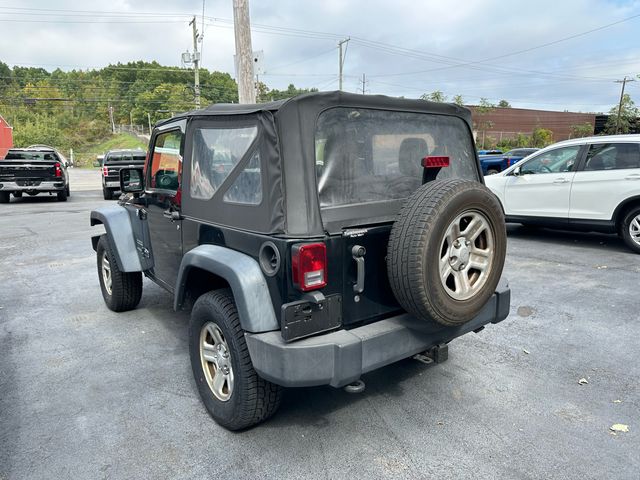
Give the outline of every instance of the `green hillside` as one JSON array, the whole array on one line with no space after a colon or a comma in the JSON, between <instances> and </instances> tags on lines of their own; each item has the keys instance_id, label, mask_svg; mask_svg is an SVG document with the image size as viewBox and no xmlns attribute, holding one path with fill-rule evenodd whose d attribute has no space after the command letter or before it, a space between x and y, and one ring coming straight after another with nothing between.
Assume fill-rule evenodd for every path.
<instances>
[{"instance_id":1,"label":"green hillside","mask_svg":"<svg viewBox=\"0 0 640 480\"><path fill-rule=\"evenodd\" d=\"M84 146L76 152L74 149L75 165L78 167L92 167L98 155L101 155L110 150L117 149L141 149L146 151L147 147L147 142L131 134L125 133L112 135L105 140L99 143Z\"/></svg>"}]
</instances>

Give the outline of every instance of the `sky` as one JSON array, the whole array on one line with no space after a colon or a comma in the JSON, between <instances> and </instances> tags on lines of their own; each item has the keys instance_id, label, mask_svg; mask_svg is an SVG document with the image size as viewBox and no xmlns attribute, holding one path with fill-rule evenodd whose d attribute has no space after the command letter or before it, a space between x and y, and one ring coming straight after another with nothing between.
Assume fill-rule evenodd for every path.
<instances>
[{"instance_id":1,"label":"sky","mask_svg":"<svg viewBox=\"0 0 640 480\"><path fill-rule=\"evenodd\" d=\"M365 74L364 91L368 94L382 94L415 98L438 89L450 98L461 94L466 104L477 104L483 97L494 103L505 98L513 107L590 112L608 111L619 99L621 84L615 82L627 76L638 81L627 84L627 92L640 105L640 0L542 0L532 1L465 0L436 1L426 0L326 0L318 1L288 0L250 1L253 51L263 51L260 79L270 88L285 89L290 82L301 88L338 89L338 41L348 38L344 64L344 90L362 93ZM97 68L113 63L142 60L180 67L181 53L192 48L191 16L197 15L199 30L205 32L201 43L203 67L229 73L235 77L233 56L235 52L232 0L205 0L203 24L203 0L177 0L170 2L147 0L0 0L0 60L10 65L40 66L50 71Z\"/></svg>"}]
</instances>

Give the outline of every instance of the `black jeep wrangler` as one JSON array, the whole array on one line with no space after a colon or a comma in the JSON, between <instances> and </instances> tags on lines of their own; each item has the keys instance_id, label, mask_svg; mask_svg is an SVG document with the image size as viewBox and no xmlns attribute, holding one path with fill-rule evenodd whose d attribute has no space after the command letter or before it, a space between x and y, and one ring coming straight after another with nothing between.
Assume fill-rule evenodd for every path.
<instances>
[{"instance_id":1,"label":"black jeep wrangler","mask_svg":"<svg viewBox=\"0 0 640 480\"><path fill-rule=\"evenodd\" d=\"M188 345L195 381L206 408L218 423L233 430L249 427L273 415L280 403L282 387L326 385L361 387L360 375L413 355L446 358L446 344L454 338L503 320L509 313L510 290L501 277L507 241L502 210L496 198L484 187L472 137L469 111L454 105L325 91L260 105L217 105L180 115L157 125L152 135L146 167L121 169L121 188L130 198L120 204L91 211L91 225L104 224L106 234L92 238L103 297L110 310L123 311L135 308L142 296L142 273L173 294L175 310L192 305Z\"/></svg>"}]
</instances>

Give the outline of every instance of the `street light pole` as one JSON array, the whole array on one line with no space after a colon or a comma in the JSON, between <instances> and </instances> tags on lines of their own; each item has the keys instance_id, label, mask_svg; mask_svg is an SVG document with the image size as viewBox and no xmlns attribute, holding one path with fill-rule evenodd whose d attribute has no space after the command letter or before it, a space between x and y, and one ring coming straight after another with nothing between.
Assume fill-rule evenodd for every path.
<instances>
[{"instance_id":1,"label":"street light pole","mask_svg":"<svg viewBox=\"0 0 640 480\"><path fill-rule=\"evenodd\" d=\"M349 42L350 38L346 38L348 39L343 40L338 43L339 51L339 90L343 90L343 73L344 59L346 55L346 48L343 56L343 44L345 44Z\"/></svg>"}]
</instances>

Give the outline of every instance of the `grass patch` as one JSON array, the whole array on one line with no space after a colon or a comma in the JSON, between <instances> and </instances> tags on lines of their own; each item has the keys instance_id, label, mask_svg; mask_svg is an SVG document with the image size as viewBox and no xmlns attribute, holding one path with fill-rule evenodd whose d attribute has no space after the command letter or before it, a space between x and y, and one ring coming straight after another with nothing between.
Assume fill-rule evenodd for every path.
<instances>
[{"instance_id":1,"label":"grass patch","mask_svg":"<svg viewBox=\"0 0 640 480\"><path fill-rule=\"evenodd\" d=\"M110 150L117 149L141 149L146 151L147 147L147 142L131 134L125 133L111 135L100 143L86 146L83 147L74 152L76 166L82 168L92 168L97 156L105 153Z\"/></svg>"}]
</instances>

